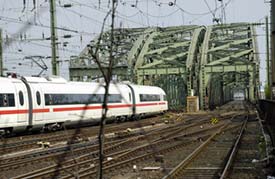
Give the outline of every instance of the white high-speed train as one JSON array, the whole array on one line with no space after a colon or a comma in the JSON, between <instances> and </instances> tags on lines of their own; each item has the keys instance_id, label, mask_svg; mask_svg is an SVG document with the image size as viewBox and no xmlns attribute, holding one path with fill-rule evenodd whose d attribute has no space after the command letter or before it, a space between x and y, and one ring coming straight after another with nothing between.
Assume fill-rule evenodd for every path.
<instances>
[{"instance_id":1,"label":"white high-speed train","mask_svg":"<svg viewBox=\"0 0 275 179\"><path fill-rule=\"evenodd\" d=\"M68 82L64 79L59 77L39 78L41 77L22 77L21 79L7 78L0 78L0 131L6 133L10 133L14 131L36 129L42 128L51 130L59 128L65 125L73 125L84 122L90 122L97 121L101 118L102 112L102 104L105 90L103 84L92 82ZM108 105L108 119L122 119L154 113L160 113L168 110L168 104L165 93L161 88L152 86L144 86L129 84L110 84Z\"/></svg>"}]
</instances>

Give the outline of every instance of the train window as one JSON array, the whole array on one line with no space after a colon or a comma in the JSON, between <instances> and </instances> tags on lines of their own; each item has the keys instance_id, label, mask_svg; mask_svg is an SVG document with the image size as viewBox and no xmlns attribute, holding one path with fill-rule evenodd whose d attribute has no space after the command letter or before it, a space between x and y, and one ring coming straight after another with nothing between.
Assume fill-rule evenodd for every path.
<instances>
[{"instance_id":1,"label":"train window","mask_svg":"<svg viewBox=\"0 0 275 179\"><path fill-rule=\"evenodd\" d=\"M14 94L0 94L0 107L14 107L15 105L15 103Z\"/></svg>"},{"instance_id":2,"label":"train window","mask_svg":"<svg viewBox=\"0 0 275 179\"><path fill-rule=\"evenodd\" d=\"M98 104L103 103L104 98L104 94L46 94L44 95L45 99L45 105L59 105L78 104ZM108 102L111 103L120 103L122 100L122 96L119 94L110 94L108 98Z\"/></svg>"},{"instance_id":3,"label":"train window","mask_svg":"<svg viewBox=\"0 0 275 179\"><path fill-rule=\"evenodd\" d=\"M167 101L167 99L166 95L163 95L163 100L166 101Z\"/></svg>"},{"instance_id":4,"label":"train window","mask_svg":"<svg viewBox=\"0 0 275 179\"><path fill-rule=\"evenodd\" d=\"M45 105L52 105L53 104L52 95L53 94L46 94L44 95L45 101Z\"/></svg>"},{"instance_id":5,"label":"train window","mask_svg":"<svg viewBox=\"0 0 275 179\"><path fill-rule=\"evenodd\" d=\"M104 95L102 94L94 94L90 96L88 100L89 101L84 102L86 103L95 104L99 103L103 103L104 99Z\"/></svg>"},{"instance_id":6,"label":"train window","mask_svg":"<svg viewBox=\"0 0 275 179\"><path fill-rule=\"evenodd\" d=\"M139 97L140 95L140 100L141 102L150 101L160 101L160 95L150 94L140 94Z\"/></svg>"},{"instance_id":7,"label":"train window","mask_svg":"<svg viewBox=\"0 0 275 179\"><path fill-rule=\"evenodd\" d=\"M21 106L25 105L24 104L24 99L23 92L21 91L19 91L19 101Z\"/></svg>"},{"instance_id":8,"label":"train window","mask_svg":"<svg viewBox=\"0 0 275 179\"><path fill-rule=\"evenodd\" d=\"M122 96L119 94L110 94L108 98L108 103L121 103L122 99Z\"/></svg>"},{"instance_id":9,"label":"train window","mask_svg":"<svg viewBox=\"0 0 275 179\"><path fill-rule=\"evenodd\" d=\"M39 105L41 104L41 96L39 92L37 90L36 94L36 98L38 106Z\"/></svg>"},{"instance_id":10,"label":"train window","mask_svg":"<svg viewBox=\"0 0 275 179\"><path fill-rule=\"evenodd\" d=\"M5 94L3 96L3 106L9 106L8 96L9 95Z\"/></svg>"}]
</instances>

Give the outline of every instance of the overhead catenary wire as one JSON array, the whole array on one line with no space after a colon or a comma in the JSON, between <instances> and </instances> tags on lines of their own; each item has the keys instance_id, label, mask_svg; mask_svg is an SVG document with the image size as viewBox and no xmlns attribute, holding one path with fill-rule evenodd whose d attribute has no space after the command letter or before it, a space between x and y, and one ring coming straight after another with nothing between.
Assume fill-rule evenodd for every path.
<instances>
[{"instance_id":1,"label":"overhead catenary wire","mask_svg":"<svg viewBox=\"0 0 275 179\"><path fill-rule=\"evenodd\" d=\"M161 12L162 7L167 6L170 1L177 2L173 0L168 1L166 0L120 0L121 5L125 4L125 6L129 7L134 4L137 7L132 7L132 10L127 13L127 12L119 10L117 12L117 23L118 25L120 20L131 28L134 25L145 27L148 27L148 19L150 22L150 26L156 26L153 18L159 18L157 25L162 23L162 26L168 25L162 22L162 18L164 19L171 16L180 14L182 17L182 22L184 25L184 20L191 16L195 16L199 19L205 15L211 14L211 12L207 10L207 14L199 13L193 13L193 11L189 9L189 11L184 5L182 9L177 7L181 5L178 0L178 2L170 8L168 13L163 12L158 14L155 14L154 11L147 11L145 6L141 6L146 3L151 5L149 7L157 6L160 12ZM75 17L72 12L69 12L73 14L68 14L69 10L73 10L81 14L74 14L78 17L81 17L81 23L83 24L92 22L93 24L97 22L93 21L100 18L94 18L89 14L85 12L87 8L94 11L88 11L91 12L101 12L103 15L108 9L109 0L101 0L101 5L102 6L98 7L97 1L87 1L65 0L63 1L59 1L58 9L63 13L66 11L67 13L62 15L67 19L74 19ZM26 9L23 17L21 22L18 22L19 20L15 18L14 19L15 23L22 24L28 24L32 27L44 28L48 29L50 27L42 27L46 21L47 17L38 14L43 13L43 10L47 8L47 5L39 6L45 1L36 1L36 6L37 8L33 10L33 12L30 11L34 6L30 3L34 0L29 0L30 4ZM84 32L85 28L80 27L72 28L72 22L65 25L68 27L65 27L63 22L58 25L62 28L73 30L75 30L74 37L78 36L79 37L86 35L92 37L99 35L92 32ZM64 8L62 12L61 8L63 2L68 3L72 2L72 6L79 6L83 7L83 11L76 10L75 8ZM217 2L217 0L215 0L215 6L211 9L212 13L216 13L217 10L221 8ZM15 12L22 8L22 3L18 6L19 5L6 1L15 5L13 8ZM37 12L36 20L27 18L26 17ZM73 39L68 42L72 45L80 43L75 39ZM5 15L5 12L2 12L1 16L14 18L13 16L9 16ZM89 42L88 37L82 39L84 40L83 44ZM233 0L228 0L224 5L225 7ZM84 18L82 15L85 15L93 19ZM77 51L82 51L77 49L71 48L72 50ZM16 46L21 45L21 43L14 45ZM62 53L62 56L67 54L66 53ZM7 22L11 19L5 19ZM98 23L99 26L103 23ZM65 31L61 30L65 34L66 30ZM28 38L31 38L28 33ZM45 35L47 32L45 29ZM60 39L63 36L59 36ZM26 39L25 42L29 42ZM21 46L24 46L23 42ZM8 9L8 7L6 8L3 9ZM186 15L186 18L183 17ZM108 26L105 27L108 29ZM68 24L71 26L70 28ZM17 50L16 48L13 49Z\"/></svg>"},{"instance_id":2,"label":"overhead catenary wire","mask_svg":"<svg viewBox=\"0 0 275 179\"><path fill-rule=\"evenodd\" d=\"M208 0L204 0L204 1L207 6L213 17L213 21L215 21L216 17L215 16L215 11L211 10L211 9L207 1ZM216 22L219 23L219 21ZM215 2L216 2L216 1L215 0ZM217 9L217 6L216 7Z\"/></svg>"},{"instance_id":3,"label":"overhead catenary wire","mask_svg":"<svg viewBox=\"0 0 275 179\"><path fill-rule=\"evenodd\" d=\"M50 28L50 26L41 24L36 24L29 21L21 21L14 18L7 17L3 16L0 16L0 21L6 21L15 23L22 24L30 26L36 26L46 28ZM76 30L71 29L64 27L54 27L58 30L67 31L69 32L80 33Z\"/></svg>"},{"instance_id":4,"label":"overhead catenary wire","mask_svg":"<svg viewBox=\"0 0 275 179\"><path fill-rule=\"evenodd\" d=\"M81 3L73 0L69 0L72 2L76 4L80 5L84 7L89 8L102 13L105 14L109 11L106 9L101 8L103 7L99 8L96 8L96 6L91 6L87 4ZM137 22L128 18L127 15L124 14L120 12L117 12L116 17L120 19L122 19L128 22L130 22L137 25L140 25L144 27L148 26L146 24Z\"/></svg>"},{"instance_id":5,"label":"overhead catenary wire","mask_svg":"<svg viewBox=\"0 0 275 179\"><path fill-rule=\"evenodd\" d=\"M221 5L217 7L214 8L216 9L210 9L209 11L200 13L193 13L184 9L177 4L175 6L179 8L179 9L187 14L191 15L196 16L208 15L215 11L219 10L219 9L223 8L223 6ZM232 1L233 0L228 0L224 5L224 7L225 7L229 5Z\"/></svg>"}]
</instances>

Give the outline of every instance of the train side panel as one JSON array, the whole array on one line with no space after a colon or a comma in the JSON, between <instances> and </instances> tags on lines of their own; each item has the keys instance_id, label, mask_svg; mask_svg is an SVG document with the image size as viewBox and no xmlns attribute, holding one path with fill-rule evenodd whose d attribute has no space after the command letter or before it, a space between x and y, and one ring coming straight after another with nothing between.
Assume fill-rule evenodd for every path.
<instances>
[{"instance_id":1,"label":"train side panel","mask_svg":"<svg viewBox=\"0 0 275 179\"><path fill-rule=\"evenodd\" d=\"M16 79L0 78L1 87L0 88L0 129L14 129L12 128L25 129L28 125L28 105L27 91L25 86L21 81Z\"/></svg>"},{"instance_id":2,"label":"train side panel","mask_svg":"<svg viewBox=\"0 0 275 179\"><path fill-rule=\"evenodd\" d=\"M100 107L95 104L89 104L88 102L90 97L91 96L87 94L94 94L102 92L102 87L96 87L98 86L91 87L84 84L69 83L67 84L43 84L43 101L45 105L45 108L49 109L49 112L44 115L44 123L67 122L73 122L90 119L91 120L101 117L101 111Z\"/></svg>"},{"instance_id":3,"label":"train side panel","mask_svg":"<svg viewBox=\"0 0 275 179\"><path fill-rule=\"evenodd\" d=\"M33 83L31 84L30 84L32 100L33 110L32 109L33 113L33 125L38 125L36 124L43 125L44 123L44 116L51 111L46 107L44 101L45 101L43 91L43 86L39 83Z\"/></svg>"},{"instance_id":4,"label":"train side panel","mask_svg":"<svg viewBox=\"0 0 275 179\"><path fill-rule=\"evenodd\" d=\"M14 85L16 89L15 96L15 101L17 108L18 112L17 119L18 125L23 126L28 126L29 120L28 121L29 113L29 104L27 90L25 85L21 82L15 82Z\"/></svg>"},{"instance_id":5,"label":"train side panel","mask_svg":"<svg viewBox=\"0 0 275 179\"><path fill-rule=\"evenodd\" d=\"M109 94L108 112L107 115L108 117L127 116L131 116L132 114L132 94L130 89L127 85L119 84L110 84L109 92L110 96ZM115 101L112 97L112 95L116 95L117 99Z\"/></svg>"},{"instance_id":6,"label":"train side panel","mask_svg":"<svg viewBox=\"0 0 275 179\"><path fill-rule=\"evenodd\" d=\"M50 82L48 83L31 84L33 91L33 98L37 98L36 97L36 91L40 90L41 94L41 101L43 108L45 112L40 117L34 118L34 124L36 125L56 123L76 123L86 121L97 121L101 118L102 112L102 104L105 90L101 84L97 83L84 83L80 82L58 83L52 83ZM131 101L131 93L129 88L125 85L119 85L111 84L109 91L109 100L107 117L114 117L123 115L128 116L132 110ZM34 104L36 100L38 100L34 99Z\"/></svg>"},{"instance_id":7,"label":"train side panel","mask_svg":"<svg viewBox=\"0 0 275 179\"><path fill-rule=\"evenodd\" d=\"M157 87L149 86L131 85L133 88L135 92L136 104L136 112L137 114L154 113L162 112L167 110L168 108L168 104L166 99L166 95L164 91L161 88Z\"/></svg>"}]
</instances>

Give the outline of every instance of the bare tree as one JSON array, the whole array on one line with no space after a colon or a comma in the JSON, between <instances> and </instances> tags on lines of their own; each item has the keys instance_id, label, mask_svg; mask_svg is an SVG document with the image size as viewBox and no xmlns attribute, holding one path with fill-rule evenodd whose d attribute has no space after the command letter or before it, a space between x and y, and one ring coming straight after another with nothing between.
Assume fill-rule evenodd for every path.
<instances>
[{"instance_id":1,"label":"bare tree","mask_svg":"<svg viewBox=\"0 0 275 179\"><path fill-rule=\"evenodd\" d=\"M102 106L102 116L100 122L100 128L98 136L99 144L99 162L98 175L98 179L102 179L103 177L103 171L104 151L104 132L107 115L108 109L107 102L108 104L108 96L110 83L112 79L112 71L114 63L114 26L115 14L117 6L118 5L117 0L112 0L112 5L111 9L107 14L104 19L102 28L98 40L94 51L93 48L90 48L89 53L92 57L101 72L104 79L105 85L104 84L105 91L104 98ZM110 39L110 43L108 51L109 51L108 64L107 70L105 70L101 63L101 61L99 55L102 37L104 30L104 26L108 17L111 13L111 22Z\"/></svg>"}]
</instances>

